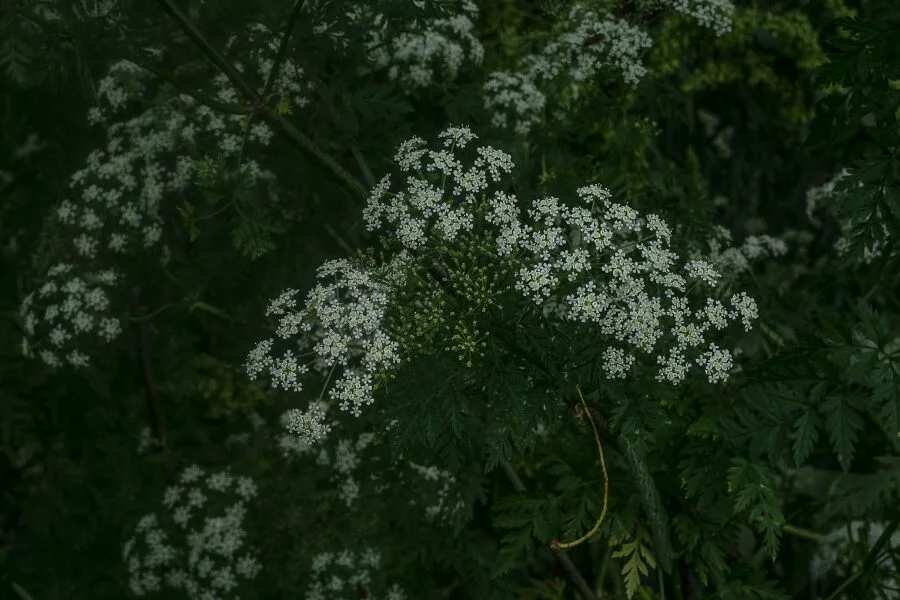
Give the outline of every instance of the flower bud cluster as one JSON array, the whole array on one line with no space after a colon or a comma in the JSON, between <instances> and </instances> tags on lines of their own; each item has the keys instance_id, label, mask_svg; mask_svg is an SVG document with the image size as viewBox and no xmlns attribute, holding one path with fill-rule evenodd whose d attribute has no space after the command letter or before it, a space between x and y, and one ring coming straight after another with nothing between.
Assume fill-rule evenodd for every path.
<instances>
[{"instance_id":1,"label":"flower bud cluster","mask_svg":"<svg viewBox=\"0 0 900 600\"><path fill-rule=\"evenodd\" d=\"M257 488L252 479L234 476L227 471L209 474L197 466L190 466L181 473L178 483L166 489L163 501L166 512L161 515L152 512L141 519L133 536L125 543L123 555L130 577L130 589L137 597L160 592L171 598L167 589L181 591L190 598L206 600L235 597L240 582L254 579L261 569L253 549L246 546L246 533L243 526L247 503L256 496Z\"/></svg>"},{"instance_id":2,"label":"flower bud cluster","mask_svg":"<svg viewBox=\"0 0 900 600\"><path fill-rule=\"evenodd\" d=\"M118 279L117 273L111 270L79 275L70 263L59 263L48 270L42 287L26 296L19 309L25 331L22 346L24 356L32 357L35 352L46 365L56 367L66 364L76 367L86 367L89 363L89 358L85 351L91 338L109 342L121 333L121 324L117 318L110 316L110 299L107 289L115 285Z\"/></svg>"},{"instance_id":3,"label":"flower bud cluster","mask_svg":"<svg viewBox=\"0 0 900 600\"><path fill-rule=\"evenodd\" d=\"M724 380L732 368L732 355L711 339L737 319L748 329L757 312L755 301L743 293L732 295L726 303L709 296L693 309L689 290L714 287L720 275L710 260L693 259L679 267L679 256L669 248L672 229L656 215L643 216L630 207L613 202L610 192L597 184L577 189L578 202L571 207L553 196L535 199L523 215L522 202L496 185L514 168L510 156L490 147L475 147L473 166L469 169L457 155L477 137L467 128L451 128L441 133L442 149L426 150L424 141L416 138L402 144L395 159L402 171L411 172L401 190L392 193L388 176L374 188L364 214L369 230L382 229L394 235L403 247L414 250L428 243L449 243L466 234L493 236L498 257L496 277L503 278L502 269L510 269L517 290L540 309L553 305L556 318L587 327L605 338L604 367L609 378L626 378L637 358L657 360L657 379L678 385L693 364L703 369L712 384Z\"/></svg>"}]
</instances>

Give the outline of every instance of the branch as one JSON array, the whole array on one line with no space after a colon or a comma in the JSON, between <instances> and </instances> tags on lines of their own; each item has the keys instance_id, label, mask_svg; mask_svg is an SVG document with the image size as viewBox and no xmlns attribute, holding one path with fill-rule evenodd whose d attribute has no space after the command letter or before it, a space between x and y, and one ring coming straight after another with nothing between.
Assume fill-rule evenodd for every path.
<instances>
[{"instance_id":1,"label":"branch","mask_svg":"<svg viewBox=\"0 0 900 600\"><path fill-rule=\"evenodd\" d=\"M211 44L171 0L157 0L170 17L177 23L188 36L225 75L252 106L262 106L264 97L251 88L238 71ZM293 144L314 157L344 184L354 194L364 201L368 196L368 191L347 171L279 114L265 108L260 112L268 121L277 125L288 137ZM284 37L279 51L284 52L283 46L287 45ZM291 17L299 12L299 3Z\"/></svg>"},{"instance_id":2,"label":"branch","mask_svg":"<svg viewBox=\"0 0 900 600\"><path fill-rule=\"evenodd\" d=\"M165 446L164 432L155 380L150 359L150 346L146 320L142 320L136 323L138 350L150 421L151 440L160 448ZM133 302L136 313L144 313L144 308L140 306L138 293L135 289L133 293Z\"/></svg>"},{"instance_id":3,"label":"branch","mask_svg":"<svg viewBox=\"0 0 900 600\"><path fill-rule=\"evenodd\" d=\"M336 161L330 156L319 148L315 143L303 134L286 119L282 116L268 109L263 108L262 113L267 120L275 124L285 133L292 144L314 157L345 185L349 190L361 200L366 200L369 196L368 190Z\"/></svg>"},{"instance_id":4,"label":"branch","mask_svg":"<svg viewBox=\"0 0 900 600\"><path fill-rule=\"evenodd\" d=\"M248 100L256 100L259 96L243 79L239 72L231 65L225 57L218 52L194 26L175 4L172 0L158 0L159 3L174 21L179 24L185 33L222 72Z\"/></svg>"},{"instance_id":5,"label":"branch","mask_svg":"<svg viewBox=\"0 0 900 600\"><path fill-rule=\"evenodd\" d=\"M244 115L252 113L250 109L240 105L222 103L204 96L192 90L182 83L178 81L172 76L153 67L131 58L125 58L130 62L162 79L174 87L183 94L212 109L227 114Z\"/></svg>"},{"instance_id":6,"label":"branch","mask_svg":"<svg viewBox=\"0 0 900 600\"><path fill-rule=\"evenodd\" d=\"M305 3L305 0L296 0L293 11L290 17L285 31L280 41L275 60L270 71L262 94L263 98L267 98L272 91L275 80L286 55L287 47L290 38L297 21L300 11Z\"/></svg>"}]
</instances>

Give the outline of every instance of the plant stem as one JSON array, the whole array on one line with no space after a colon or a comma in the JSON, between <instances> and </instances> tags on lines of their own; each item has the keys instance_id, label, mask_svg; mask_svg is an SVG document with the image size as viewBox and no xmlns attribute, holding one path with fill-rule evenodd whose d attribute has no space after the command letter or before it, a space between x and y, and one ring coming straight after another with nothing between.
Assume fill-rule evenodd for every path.
<instances>
[{"instance_id":1,"label":"plant stem","mask_svg":"<svg viewBox=\"0 0 900 600\"><path fill-rule=\"evenodd\" d=\"M870 548L859 571L855 573L841 584L828 598L828 600L837 600L843 592L851 586L858 580L876 568L879 553L897 528L900 522L893 520L884 530L876 541Z\"/></svg>"},{"instance_id":2,"label":"plant stem","mask_svg":"<svg viewBox=\"0 0 900 600\"><path fill-rule=\"evenodd\" d=\"M564 551L554 548L550 548L553 553L570 578L582 597L586 600L599 600L587 583L575 565ZM517 492L522 493L526 491L526 487L512 467L507 461L501 461L501 467L509 481Z\"/></svg>"},{"instance_id":3,"label":"plant stem","mask_svg":"<svg viewBox=\"0 0 900 600\"><path fill-rule=\"evenodd\" d=\"M338 163L321 149L311 140L304 135L288 121L284 117L273 112L265 107L261 113L270 121L276 124L287 136L294 145L314 157L334 175L355 195L361 200L368 199L369 193L365 187Z\"/></svg>"},{"instance_id":4,"label":"plant stem","mask_svg":"<svg viewBox=\"0 0 900 600\"><path fill-rule=\"evenodd\" d=\"M187 17L175 4L172 0L157 0L166 13L180 26L185 33L222 72L241 93L248 99L257 100L258 94L243 79L239 72L230 64L224 56L217 51L203 35L190 21Z\"/></svg>"},{"instance_id":5,"label":"plant stem","mask_svg":"<svg viewBox=\"0 0 900 600\"><path fill-rule=\"evenodd\" d=\"M164 432L157 390L150 357L150 343L146 320L141 320L136 323L138 348L143 381L150 421L151 440L161 449L165 446ZM136 313L140 314L145 311L139 303L138 291L133 292L133 302Z\"/></svg>"},{"instance_id":6,"label":"plant stem","mask_svg":"<svg viewBox=\"0 0 900 600\"><path fill-rule=\"evenodd\" d=\"M276 53L276 57L265 83L262 95L264 99L268 97L271 92L278 73L285 57L289 40L292 34L300 12L306 0L296 0L293 10L289 19L284 33L281 39Z\"/></svg>"},{"instance_id":7,"label":"plant stem","mask_svg":"<svg viewBox=\"0 0 900 600\"><path fill-rule=\"evenodd\" d=\"M131 58L127 58L128 61L162 79L174 87L180 92L192 98L198 102L212 109L223 113L230 114L243 115L250 114L251 110L243 106L223 103L206 97L192 90L182 83L178 81L172 76L153 67L144 63Z\"/></svg>"},{"instance_id":8,"label":"plant stem","mask_svg":"<svg viewBox=\"0 0 900 600\"><path fill-rule=\"evenodd\" d=\"M797 527L788 524L784 524L782 528L785 533L788 533L797 537L817 542L824 538L823 534L810 530Z\"/></svg>"}]
</instances>

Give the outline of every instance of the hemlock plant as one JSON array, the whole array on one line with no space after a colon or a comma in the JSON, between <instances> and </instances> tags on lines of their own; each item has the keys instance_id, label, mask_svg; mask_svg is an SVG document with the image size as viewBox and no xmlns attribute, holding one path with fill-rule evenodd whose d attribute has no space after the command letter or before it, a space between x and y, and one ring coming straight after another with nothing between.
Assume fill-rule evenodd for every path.
<instances>
[{"instance_id":1,"label":"hemlock plant","mask_svg":"<svg viewBox=\"0 0 900 600\"><path fill-rule=\"evenodd\" d=\"M263 0L259 3L22 1L0 9L0 59L9 107L45 102L59 86L82 85L85 100L62 108L76 134L2 113L9 130L0 147L12 167L0 171L0 231L7 235L0 286L11 291L0 336L12 348L0 421L10 502L0 505L0 583L21 597L354 598L619 598L742 599L895 597L900 455L900 314L895 241L900 231L897 17L891 2L772 3L718 0L377 1ZM72 169L49 177L22 176L47 148L44 136ZM36 512L20 523L10 518L20 505ZM77 57L41 66L40 55ZM61 534L73 550L59 560Z\"/></svg>"}]
</instances>

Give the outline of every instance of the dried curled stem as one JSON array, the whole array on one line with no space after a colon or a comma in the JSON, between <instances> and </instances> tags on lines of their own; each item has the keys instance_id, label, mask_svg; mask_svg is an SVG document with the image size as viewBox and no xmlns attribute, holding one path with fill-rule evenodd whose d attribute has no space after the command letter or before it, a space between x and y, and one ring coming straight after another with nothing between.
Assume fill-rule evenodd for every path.
<instances>
[{"instance_id":1,"label":"dried curled stem","mask_svg":"<svg viewBox=\"0 0 900 600\"><path fill-rule=\"evenodd\" d=\"M590 531L581 537L571 542L560 542L556 540L551 541L550 547L554 549L564 549L573 547L579 545L587 540L595 534L599 529L606 515L608 507L609 480L602 446L597 426L591 413L587 406L579 386L576 386L581 402L581 414L587 417L591 424L597 445L604 478L604 488L603 507L599 517Z\"/></svg>"}]
</instances>

